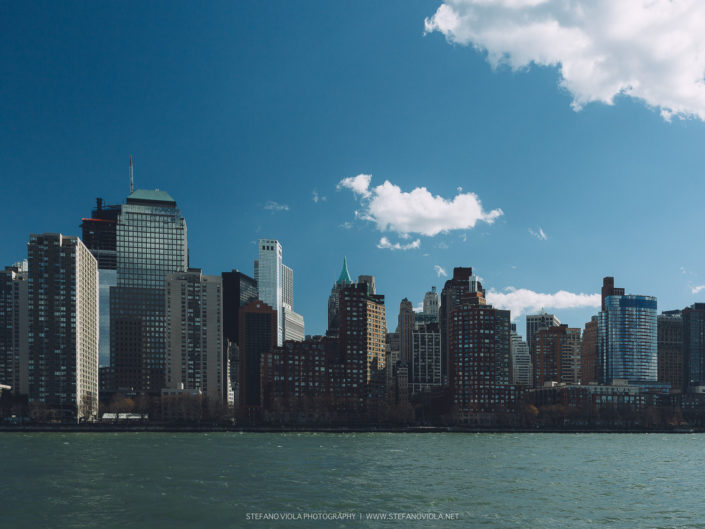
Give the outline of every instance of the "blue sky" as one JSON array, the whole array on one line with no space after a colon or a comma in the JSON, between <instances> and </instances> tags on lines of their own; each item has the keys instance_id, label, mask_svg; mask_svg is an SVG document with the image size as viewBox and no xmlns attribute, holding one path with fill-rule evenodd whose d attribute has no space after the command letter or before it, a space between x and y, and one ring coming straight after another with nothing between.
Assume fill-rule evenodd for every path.
<instances>
[{"instance_id":1,"label":"blue sky","mask_svg":"<svg viewBox=\"0 0 705 529\"><path fill-rule=\"evenodd\" d=\"M295 309L304 315L308 334L325 331L327 298L346 254L352 275L372 274L387 300L389 329L393 330L402 297L418 304L432 284L440 288L454 266L473 266L488 290L527 289L505 303L532 312L532 303L553 303L557 291L588 295L598 293L603 275L613 275L626 292L658 296L659 310L681 308L703 299L705 250L698 234L703 223L705 132L700 94L675 82L701 65L685 63L678 48L645 49L596 37L584 48L614 61L608 73L574 75L591 57L574 50L575 32L588 39L600 16L620 23L619 14L594 11L588 21L571 22L556 8L559 26L573 24L567 36L535 49L505 30L503 42L492 41L492 31L518 15L510 7L474 13L477 27L467 26L472 2L407 1L385 2L210 2L206 4L117 2L60 4L25 2L0 4L0 151L2 170L0 263L8 264L25 257L29 232L79 233L80 218L89 215L97 196L116 204L129 192L128 157L134 155L136 187L165 189L176 199L187 221L191 264L213 275L234 267L251 274L258 237L278 238L284 246L284 260L295 272ZM571 326L582 327L595 311L584 298L570 297L558 308L546 307ZM420 210L403 218L410 192L424 186L434 201L420 195ZM371 175L366 197L339 183L360 174ZM480 219L451 204L457 196L472 201L471 193L482 205ZM434 235L423 233L430 217L449 228ZM666 18L672 25L661 27L665 43L683 18ZM399 189L373 203L385 181ZM383 236L389 245L417 245L409 250L379 248ZM485 222L481 216L496 209L503 213ZM697 46L702 30L682 46ZM547 0L542 17L557 3ZM627 85L614 72L628 72Z\"/></svg>"}]
</instances>

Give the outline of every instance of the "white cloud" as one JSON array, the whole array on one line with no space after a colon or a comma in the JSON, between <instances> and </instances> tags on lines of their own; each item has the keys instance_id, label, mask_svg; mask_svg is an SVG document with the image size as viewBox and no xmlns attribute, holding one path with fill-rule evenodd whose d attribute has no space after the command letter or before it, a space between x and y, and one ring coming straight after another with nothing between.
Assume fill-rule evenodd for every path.
<instances>
[{"instance_id":1,"label":"white cloud","mask_svg":"<svg viewBox=\"0 0 705 529\"><path fill-rule=\"evenodd\" d=\"M442 277L447 277L447 273L445 269L439 265L434 265L434 270L439 278Z\"/></svg>"},{"instance_id":2,"label":"white cloud","mask_svg":"<svg viewBox=\"0 0 705 529\"><path fill-rule=\"evenodd\" d=\"M264 209L272 211L289 211L289 206L284 204L280 204L274 201L269 201L265 204Z\"/></svg>"},{"instance_id":3,"label":"white cloud","mask_svg":"<svg viewBox=\"0 0 705 529\"><path fill-rule=\"evenodd\" d=\"M338 183L338 189L349 188L361 199L363 209L355 213L359 218L373 222L380 232L392 231L402 236L412 233L431 236L452 230L473 228L479 220L491 224L503 213L500 208L487 212L483 210L479 197L473 193L459 193L450 200L437 195L433 195L424 187L415 188L410 192L405 192L398 186L386 181L381 185L370 188L371 175L361 174L354 177L345 178Z\"/></svg>"},{"instance_id":4,"label":"white cloud","mask_svg":"<svg viewBox=\"0 0 705 529\"><path fill-rule=\"evenodd\" d=\"M419 313L423 311L423 302L419 302L416 306L413 306L413 310L415 313Z\"/></svg>"},{"instance_id":5,"label":"white cloud","mask_svg":"<svg viewBox=\"0 0 705 529\"><path fill-rule=\"evenodd\" d=\"M425 32L441 32L450 43L471 45L487 54L487 59L494 68L504 64L515 70L526 69L532 64L559 68L561 77L560 86L570 92L573 98L572 106L577 111L590 102L613 104L615 96L622 94L642 100L652 107L659 108L664 119L670 120L672 116L705 118L705 2L692 0L444 0L433 16L425 19Z\"/></svg>"},{"instance_id":6,"label":"white cloud","mask_svg":"<svg viewBox=\"0 0 705 529\"><path fill-rule=\"evenodd\" d=\"M325 196L319 195L319 193L314 189L312 193L312 199L314 203L323 202L327 201L327 197Z\"/></svg>"},{"instance_id":7,"label":"white cloud","mask_svg":"<svg viewBox=\"0 0 705 529\"><path fill-rule=\"evenodd\" d=\"M368 189L371 181L372 176L368 174L360 174L354 177L348 177L343 179L338 183L337 188L339 190L345 188L351 189L356 194L366 198L370 196L370 193Z\"/></svg>"},{"instance_id":8,"label":"white cloud","mask_svg":"<svg viewBox=\"0 0 705 529\"><path fill-rule=\"evenodd\" d=\"M705 285L700 285L691 288L691 293L693 294L697 294L704 290L705 290Z\"/></svg>"},{"instance_id":9,"label":"white cloud","mask_svg":"<svg viewBox=\"0 0 705 529\"><path fill-rule=\"evenodd\" d=\"M352 224L351 222L347 221L346 221L339 225L339 227L340 227L347 230L351 229L353 225Z\"/></svg>"},{"instance_id":10,"label":"white cloud","mask_svg":"<svg viewBox=\"0 0 705 529\"><path fill-rule=\"evenodd\" d=\"M417 239L412 242L408 244L402 245L399 242L392 244L387 237L382 237L377 245L377 247L381 249L398 250L403 250L418 249L420 246L420 239Z\"/></svg>"},{"instance_id":11,"label":"white cloud","mask_svg":"<svg viewBox=\"0 0 705 529\"><path fill-rule=\"evenodd\" d=\"M531 228L528 229L529 233L533 236L540 240L547 240L547 236L540 226L538 230L539 231L535 231Z\"/></svg>"},{"instance_id":12,"label":"white cloud","mask_svg":"<svg viewBox=\"0 0 705 529\"><path fill-rule=\"evenodd\" d=\"M486 295L487 301L496 307L510 310L512 320L526 313L535 312L542 309L563 309L601 307L601 294L595 294L573 293L562 290L553 294L539 293L526 289L515 289L509 286L502 293L490 288Z\"/></svg>"}]
</instances>

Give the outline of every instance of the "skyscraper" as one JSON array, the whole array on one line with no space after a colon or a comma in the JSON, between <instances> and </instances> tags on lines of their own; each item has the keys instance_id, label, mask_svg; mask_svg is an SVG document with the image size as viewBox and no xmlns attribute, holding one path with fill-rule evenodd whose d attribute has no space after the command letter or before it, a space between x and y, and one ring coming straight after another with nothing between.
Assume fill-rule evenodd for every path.
<instances>
[{"instance_id":1,"label":"skyscraper","mask_svg":"<svg viewBox=\"0 0 705 529\"><path fill-rule=\"evenodd\" d=\"M581 384L597 383L600 379L599 372L598 349L598 316L593 316L590 322L586 323L583 332L581 347Z\"/></svg>"},{"instance_id":2,"label":"skyscraper","mask_svg":"<svg viewBox=\"0 0 705 529\"><path fill-rule=\"evenodd\" d=\"M256 280L237 270L221 273L223 288L223 329L224 339L229 341L235 344L239 344L239 309L251 301L258 299L258 292Z\"/></svg>"},{"instance_id":3,"label":"skyscraper","mask_svg":"<svg viewBox=\"0 0 705 529\"><path fill-rule=\"evenodd\" d=\"M339 333L339 328L340 324L339 319L339 307L340 291L347 286L352 285L353 281L349 272L346 257L344 259L343 266L338 278L332 287L328 302L328 323L327 336L337 336Z\"/></svg>"},{"instance_id":4,"label":"skyscraper","mask_svg":"<svg viewBox=\"0 0 705 529\"><path fill-rule=\"evenodd\" d=\"M535 357L534 340L534 336L537 331L543 328L557 327L561 325L560 320L555 315L546 313L542 310L541 313L534 315L526 315L526 336L529 349L533 359ZM536 369L536 365L534 363L534 369Z\"/></svg>"},{"instance_id":5,"label":"skyscraper","mask_svg":"<svg viewBox=\"0 0 705 529\"><path fill-rule=\"evenodd\" d=\"M542 387L546 381L570 384L576 384L580 382L580 360L581 332L579 328L569 328L566 324L540 328L534 335L534 353L532 357L532 363L534 367L534 387Z\"/></svg>"},{"instance_id":6,"label":"skyscraper","mask_svg":"<svg viewBox=\"0 0 705 529\"><path fill-rule=\"evenodd\" d=\"M82 218L82 240L98 263L100 290L100 341L99 346L101 367L109 365L110 357L110 288L117 285L117 220L121 211L121 205L104 205L102 198L96 198L96 207L89 218Z\"/></svg>"},{"instance_id":7,"label":"skyscraper","mask_svg":"<svg viewBox=\"0 0 705 529\"><path fill-rule=\"evenodd\" d=\"M254 300L242 307L239 312L239 337L240 341L239 368L239 400L241 411L247 414L251 414L261 406L261 359L264 354L273 350L277 345L277 312L261 300Z\"/></svg>"},{"instance_id":8,"label":"skyscraper","mask_svg":"<svg viewBox=\"0 0 705 529\"><path fill-rule=\"evenodd\" d=\"M657 344L658 366L658 381L670 384L672 389L680 391L683 387L683 322L681 310L674 310L672 311L665 311L657 317Z\"/></svg>"},{"instance_id":9,"label":"skyscraper","mask_svg":"<svg viewBox=\"0 0 705 529\"><path fill-rule=\"evenodd\" d=\"M167 192L158 190L136 190L127 197L117 221L117 286L110 288L111 367L115 378L114 384L116 388L126 392L159 392L165 385L165 313L164 290L166 275L176 272L186 272L188 267L187 234L186 223L175 201Z\"/></svg>"},{"instance_id":10,"label":"skyscraper","mask_svg":"<svg viewBox=\"0 0 705 529\"><path fill-rule=\"evenodd\" d=\"M282 247L279 241L271 239L260 239L258 243L259 253L254 265L255 273L260 299L277 311L277 345L281 346L285 339L300 340L304 338L304 321L302 316L294 312L294 291L293 270L282 263Z\"/></svg>"},{"instance_id":11,"label":"skyscraper","mask_svg":"<svg viewBox=\"0 0 705 529\"><path fill-rule=\"evenodd\" d=\"M445 282L444 288L441 293L441 301L439 309L439 317L441 337L442 367L442 374L444 381L448 380L449 374L449 329L451 322L449 317L454 308L461 303L463 298L470 290L469 278L473 277L472 268L468 267L456 267L453 271L453 277Z\"/></svg>"},{"instance_id":12,"label":"skyscraper","mask_svg":"<svg viewBox=\"0 0 705 529\"><path fill-rule=\"evenodd\" d=\"M440 332L438 322L432 323L421 323L412 332L411 356L408 371L408 384L411 394L429 392L433 389L441 387L442 383L441 368L441 343Z\"/></svg>"},{"instance_id":13,"label":"skyscraper","mask_svg":"<svg viewBox=\"0 0 705 529\"><path fill-rule=\"evenodd\" d=\"M512 370L512 383L521 385L527 387L533 387L533 370L530 352L528 345L516 331L516 325L511 323L511 348Z\"/></svg>"},{"instance_id":14,"label":"skyscraper","mask_svg":"<svg viewBox=\"0 0 705 529\"><path fill-rule=\"evenodd\" d=\"M614 379L624 379L637 382L657 382L657 318L656 314L657 302L656 297L637 295L608 295L605 299L605 311L600 312L598 322L598 355L600 366L601 382L611 384Z\"/></svg>"},{"instance_id":15,"label":"skyscraper","mask_svg":"<svg viewBox=\"0 0 705 529\"><path fill-rule=\"evenodd\" d=\"M28 394L30 402L41 402L61 419L87 419L96 417L98 412L99 283L97 262L79 238L56 234L31 234L28 249Z\"/></svg>"},{"instance_id":16,"label":"skyscraper","mask_svg":"<svg viewBox=\"0 0 705 529\"><path fill-rule=\"evenodd\" d=\"M28 296L27 261L4 268L0 273L0 383L11 387L14 394L27 394L28 342Z\"/></svg>"},{"instance_id":17,"label":"skyscraper","mask_svg":"<svg viewBox=\"0 0 705 529\"><path fill-rule=\"evenodd\" d=\"M449 327L448 331L449 369L450 388L455 412L462 420L467 421L485 414L505 410L512 405L509 401L510 363L510 311L495 309L485 301L484 291L476 277L471 275L468 279L468 291L448 315Z\"/></svg>"},{"instance_id":18,"label":"skyscraper","mask_svg":"<svg viewBox=\"0 0 705 529\"><path fill-rule=\"evenodd\" d=\"M431 317L435 316L437 320L439 314L439 310L440 306L439 297L435 286L432 286L431 291L426 292L424 297L423 304L423 314Z\"/></svg>"},{"instance_id":19,"label":"skyscraper","mask_svg":"<svg viewBox=\"0 0 705 529\"><path fill-rule=\"evenodd\" d=\"M400 355L402 362L408 365L411 361L412 341L412 336L415 326L415 315L412 304L406 297L400 302L400 309L398 317L398 322L397 331L400 337Z\"/></svg>"},{"instance_id":20,"label":"skyscraper","mask_svg":"<svg viewBox=\"0 0 705 529\"><path fill-rule=\"evenodd\" d=\"M683 358L684 376L683 383L685 391L691 391L697 386L701 386L705 385L705 303L696 303L682 311L683 332L682 336L683 344Z\"/></svg>"},{"instance_id":21,"label":"skyscraper","mask_svg":"<svg viewBox=\"0 0 705 529\"><path fill-rule=\"evenodd\" d=\"M223 351L222 312L222 279L218 276L203 275L199 269L191 269L187 272L169 274L166 279L165 292L166 349L167 387L173 389L199 390L213 402L232 403L233 398L230 386L229 363Z\"/></svg>"}]
</instances>

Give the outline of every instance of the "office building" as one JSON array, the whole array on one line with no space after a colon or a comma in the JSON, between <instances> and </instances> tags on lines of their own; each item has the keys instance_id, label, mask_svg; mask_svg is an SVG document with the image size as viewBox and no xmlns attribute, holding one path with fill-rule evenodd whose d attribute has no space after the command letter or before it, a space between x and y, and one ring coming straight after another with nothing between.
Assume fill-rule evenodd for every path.
<instances>
[{"instance_id":1,"label":"office building","mask_svg":"<svg viewBox=\"0 0 705 529\"><path fill-rule=\"evenodd\" d=\"M4 268L0 273L0 384L10 387L12 392L17 395L27 393L28 342L28 300L27 261Z\"/></svg>"},{"instance_id":2,"label":"office building","mask_svg":"<svg viewBox=\"0 0 705 529\"><path fill-rule=\"evenodd\" d=\"M604 277L601 292L601 311L606 311L606 306L605 302L607 297L613 295L617 296L621 296L625 295L625 288L618 288L614 286L614 277Z\"/></svg>"},{"instance_id":3,"label":"office building","mask_svg":"<svg viewBox=\"0 0 705 529\"><path fill-rule=\"evenodd\" d=\"M605 297L605 311L600 312L598 322L598 358L602 383L610 384L616 379L624 379L632 382L657 382L657 301L655 297L638 295L619 295L613 294Z\"/></svg>"},{"instance_id":4,"label":"office building","mask_svg":"<svg viewBox=\"0 0 705 529\"><path fill-rule=\"evenodd\" d=\"M657 317L657 345L658 367L658 381L670 384L672 390L681 391L683 387L683 321L680 309L671 311L665 311Z\"/></svg>"},{"instance_id":5,"label":"office building","mask_svg":"<svg viewBox=\"0 0 705 529\"><path fill-rule=\"evenodd\" d=\"M95 418L98 412L99 310L99 283L97 262L79 238L49 233L31 235L28 247L28 401L39 403L48 409L52 417L61 420L82 420Z\"/></svg>"},{"instance_id":6,"label":"office building","mask_svg":"<svg viewBox=\"0 0 705 529\"><path fill-rule=\"evenodd\" d=\"M432 286L431 291L426 292L424 296L422 313L427 316L432 318L435 317L437 322L439 316L440 304L439 297L435 286Z\"/></svg>"},{"instance_id":7,"label":"office building","mask_svg":"<svg viewBox=\"0 0 705 529\"><path fill-rule=\"evenodd\" d=\"M533 384L533 370L530 353L528 345L516 331L516 325L511 323L511 341L510 345L511 349L512 371L512 383L530 388Z\"/></svg>"},{"instance_id":8,"label":"office building","mask_svg":"<svg viewBox=\"0 0 705 529\"><path fill-rule=\"evenodd\" d=\"M353 281L348 269L347 260L345 256L341 271L338 278L332 287L328 302L328 323L327 336L338 336L340 323L339 318L339 309L340 291L344 288L353 284Z\"/></svg>"},{"instance_id":9,"label":"office building","mask_svg":"<svg viewBox=\"0 0 705 529\"><path fill-rule=\"evenodd\" d=\"M693 391L699 387L705 386L705 303L696 303L691 306L686 308L682 312L682 321L683 325L682 334L683 348L684 378L683 382L685 391Z\"/></svg>"},{"instance_id":10,"label":"office building","mask_svg":"<svg viewBox=\"0 0 705 529\"><path fill-rule=\"evenodd\" d=\"M411 362L412 339L412 335L415 325L416 319L412 304L406 297L401 301L398 319L398 325L396 331L400 337L400 349L401 361L407 365Z\"/></svg>"},{"instance_id":11,"label":"office building","mask_svg":"<svg viewBox=\"0 0 705 529\"><path fill-rule=\"evenodd\" d=\"M220 276L203 275L199 269L189 269L189 271L169 274L166 279L165 290L166 352L166 387L170 389L199 390L212 402L232 404L232 391L230 381L229 362L223 351L222 306L222 280Z\"/></svg>"},{"instance_id":12,"label":"office building","mask_svg":"<svg viewBox=\"0 0 705 529\"><path fill-rule=\"evenodd\" d=\"M229 341L235 344L239 344L239 314L240 308L252 301L258 299L258 294L257 283L255 279L237 270L221 273L222 280L223 310L223 331L224 339Z\"/></svg>"},{"instance_id":13,"label":"office building","mask_svg":"<svg viewBox=\"0 0 705 529\"><path fill-rule=\"evenodd\" d=\"M118 217L116 231L117 253L117 286L110 288L110 331L111 365L116 389L129 394L148 392L158 394L165 385L165 312L164 289L166 276L171 273L186 272L188 267L187 234L186 223L174 199L164 190L137 190L132 192L127 198Z\"/></svg>"},{"instance_id":14,"label":"office building","mask_svg":"<svg viewBox=\"0 0 705 529\"><path fill-rule=\"evenodd\" d=\"M411 356L408 368L408 386L410 394L429 393L434 389L442 387L441 342L439 323L423 323L411 332Z\"/></svg>"},{"instance_id":15,"label":"office building","mask_svg":"<svg viewBox=\"0 0 705 529\"><path fill-rule=\"evenodd\" d=\"M82 241L96 259L98 263L100 290L99 300L100 318L100 341L99 345L100 359L100 366L108 366L110 361L110 288L117 286L117 221L121 211L122 205L105 205L102 198L96 198L96 206L92 211L91 217L81 219Z\"/></svg>"},{"instance_id":16,"label":"office building","mask_svg":"<svg viewBox=\"0 0 705 529\"><path fill-rule=\"evenodd\" d=\"M239 378L239 400L241 412L247 416L252 416L261 405L261 359L264 354L272 351L277 345L277 332L278 318L276 310L260 300L254 300L240 308L239 315Z\"/></svg>"},{"instance_id":17,"label":"office building","mask_svg":"<svg viewBox=\"0 0 705 529\"><path fill-rule=\"evenodd\" d=\"M370 294L376 294L375 277L371 275L358 275L358 283L364 283L368 285L368 290Z\"/></svg>"}]
</instances>

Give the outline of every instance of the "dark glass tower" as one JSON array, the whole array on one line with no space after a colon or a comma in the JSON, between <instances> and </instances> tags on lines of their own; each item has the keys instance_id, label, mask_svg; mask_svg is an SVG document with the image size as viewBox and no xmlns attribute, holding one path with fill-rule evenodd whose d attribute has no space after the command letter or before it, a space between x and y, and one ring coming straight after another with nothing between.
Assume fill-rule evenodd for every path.
<instances>
[{"instance_id":1,"label":"dark glass tower","mask_svg":"<svg viewBox=\"0 0 705 529\"><path fill-rule=\"evenodd\" d=\"M159 392L165 385L165 309L164 290L165 278L170 273L187 271L188 265L186 223L175 201L168 193L158 190L136 190L128 196L117 219L116 232L117 270L117 286L110 288L110 301L111 365L115 379L115 389L128 392Z\"/></svg>"}]
</instances>

